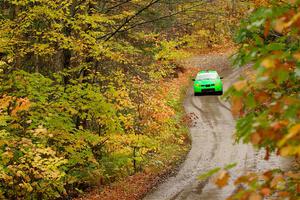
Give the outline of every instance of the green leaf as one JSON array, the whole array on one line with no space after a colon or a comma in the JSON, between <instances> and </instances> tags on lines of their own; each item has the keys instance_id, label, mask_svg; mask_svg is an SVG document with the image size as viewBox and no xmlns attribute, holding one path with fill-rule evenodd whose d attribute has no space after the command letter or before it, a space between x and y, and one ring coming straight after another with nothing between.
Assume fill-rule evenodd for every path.
<instances>
[{"instance_id":1,"label":"green leaf","mask_svg":"<svg viewBox=\"0 0 300 200\"><path fill-rule=\"evenodd\" d=\"M235 168L237 165L237 163L231 163L233 164L229 164L224 167L224 170L229 170Z\"/></svg>"},{"instance_id":2,"label":"green leaf","mask_svg":"<svg viewBox=\"0 0 300 200\"><path fill-rule=\"evenodd\" d=\"M210 170L207 172L200 175L199 175L197 179L200 180L205 180L210 177L214 175L220 171L222 169L220 168L215 168L211 170Z\"/></svg>"}]
</instances>

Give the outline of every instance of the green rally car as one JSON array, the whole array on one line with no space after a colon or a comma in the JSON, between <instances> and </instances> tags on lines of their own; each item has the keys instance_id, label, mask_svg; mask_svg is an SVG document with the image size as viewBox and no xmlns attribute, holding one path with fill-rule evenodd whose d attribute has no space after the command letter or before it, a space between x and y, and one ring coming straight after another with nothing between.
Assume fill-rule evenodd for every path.
<instances>
[{"instance_id":1,"label":"green rally car","mask_svg":"<svg viewBox=\"0 0 300 200\"><path fill-rule=\"evenodd\" d=\"M223 84L221 79L223 79L223 77L220 77L217 72L218 71L208 70L203 70L198 73L195 79L193 79L194 83L194 92L195 96L199 94L208 93L215 93L221 95L223 94Z\"/></svg>"}]
</instances>

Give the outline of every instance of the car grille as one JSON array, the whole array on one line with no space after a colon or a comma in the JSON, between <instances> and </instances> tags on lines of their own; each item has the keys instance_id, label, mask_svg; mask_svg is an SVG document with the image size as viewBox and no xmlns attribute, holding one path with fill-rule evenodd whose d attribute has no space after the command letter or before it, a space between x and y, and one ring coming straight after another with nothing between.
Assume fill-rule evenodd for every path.
<instances>
[{"instance_id":1,"label":"car grille","mask_svg":"<svg viewBox=\"0 0 300 200\"><path fill-rule=\"evenodd\" d=\"M203 85L200 86L204 87L208 87L216 85L214 84L207 84Z\"/></svg>"}]
</instances>

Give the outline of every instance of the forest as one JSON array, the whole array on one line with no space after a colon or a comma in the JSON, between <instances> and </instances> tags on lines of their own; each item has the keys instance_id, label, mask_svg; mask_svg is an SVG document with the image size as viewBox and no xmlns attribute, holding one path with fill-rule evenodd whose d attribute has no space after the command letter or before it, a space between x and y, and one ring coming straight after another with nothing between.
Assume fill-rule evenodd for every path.
<instances>
[{"instance_id":1,"label":"forest","mask_svg":"<svg viewBox=\"0 0 300 200\"><path fill-rule=\"evenodd\" d=\"M262 1L217 0L213 1L170 0L0 0L0 195L0 199L64 199L76 197L93 187L101 187L141 172L150 171L157 174L180 160L189 150L188 120L182 107L182 103L193 72L185 69L181 61L199 51L227 45L236 42L237 53L233 56L234 64L240 67L252 62L257 73L250 78L235 83L225 96L232 101L232 113L238 117L236 139L267 149L267 154L275 150L278 155L298 157L300 153L300 119L299 73L300 67L299 30L300 18L298 1L280 1L273 3ZM248 199L255 194L258 200L264 195L284 195L296 200L300 191L300 172L282 172L271 169L265 173L266 181L262 183L260 174L245 175L237 180L248 185L232 199ZM256 177L250 180L247 176Z\"/></svg>"}]
</instances>

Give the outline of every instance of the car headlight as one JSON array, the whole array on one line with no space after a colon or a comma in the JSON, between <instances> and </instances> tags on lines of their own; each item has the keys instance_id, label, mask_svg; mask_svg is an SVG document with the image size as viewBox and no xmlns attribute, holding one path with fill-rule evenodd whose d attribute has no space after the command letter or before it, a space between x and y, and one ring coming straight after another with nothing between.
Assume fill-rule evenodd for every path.
<instances>
[{"instance_id":1,"label":"car headlight","mask_svg":"<svg viewBox=\"0 0 300 200\"><path fill-rule=\"evenodd\" d=\"M200 86L200 84L195 84L195 86Z\"/></svg>"}]
</instances>

